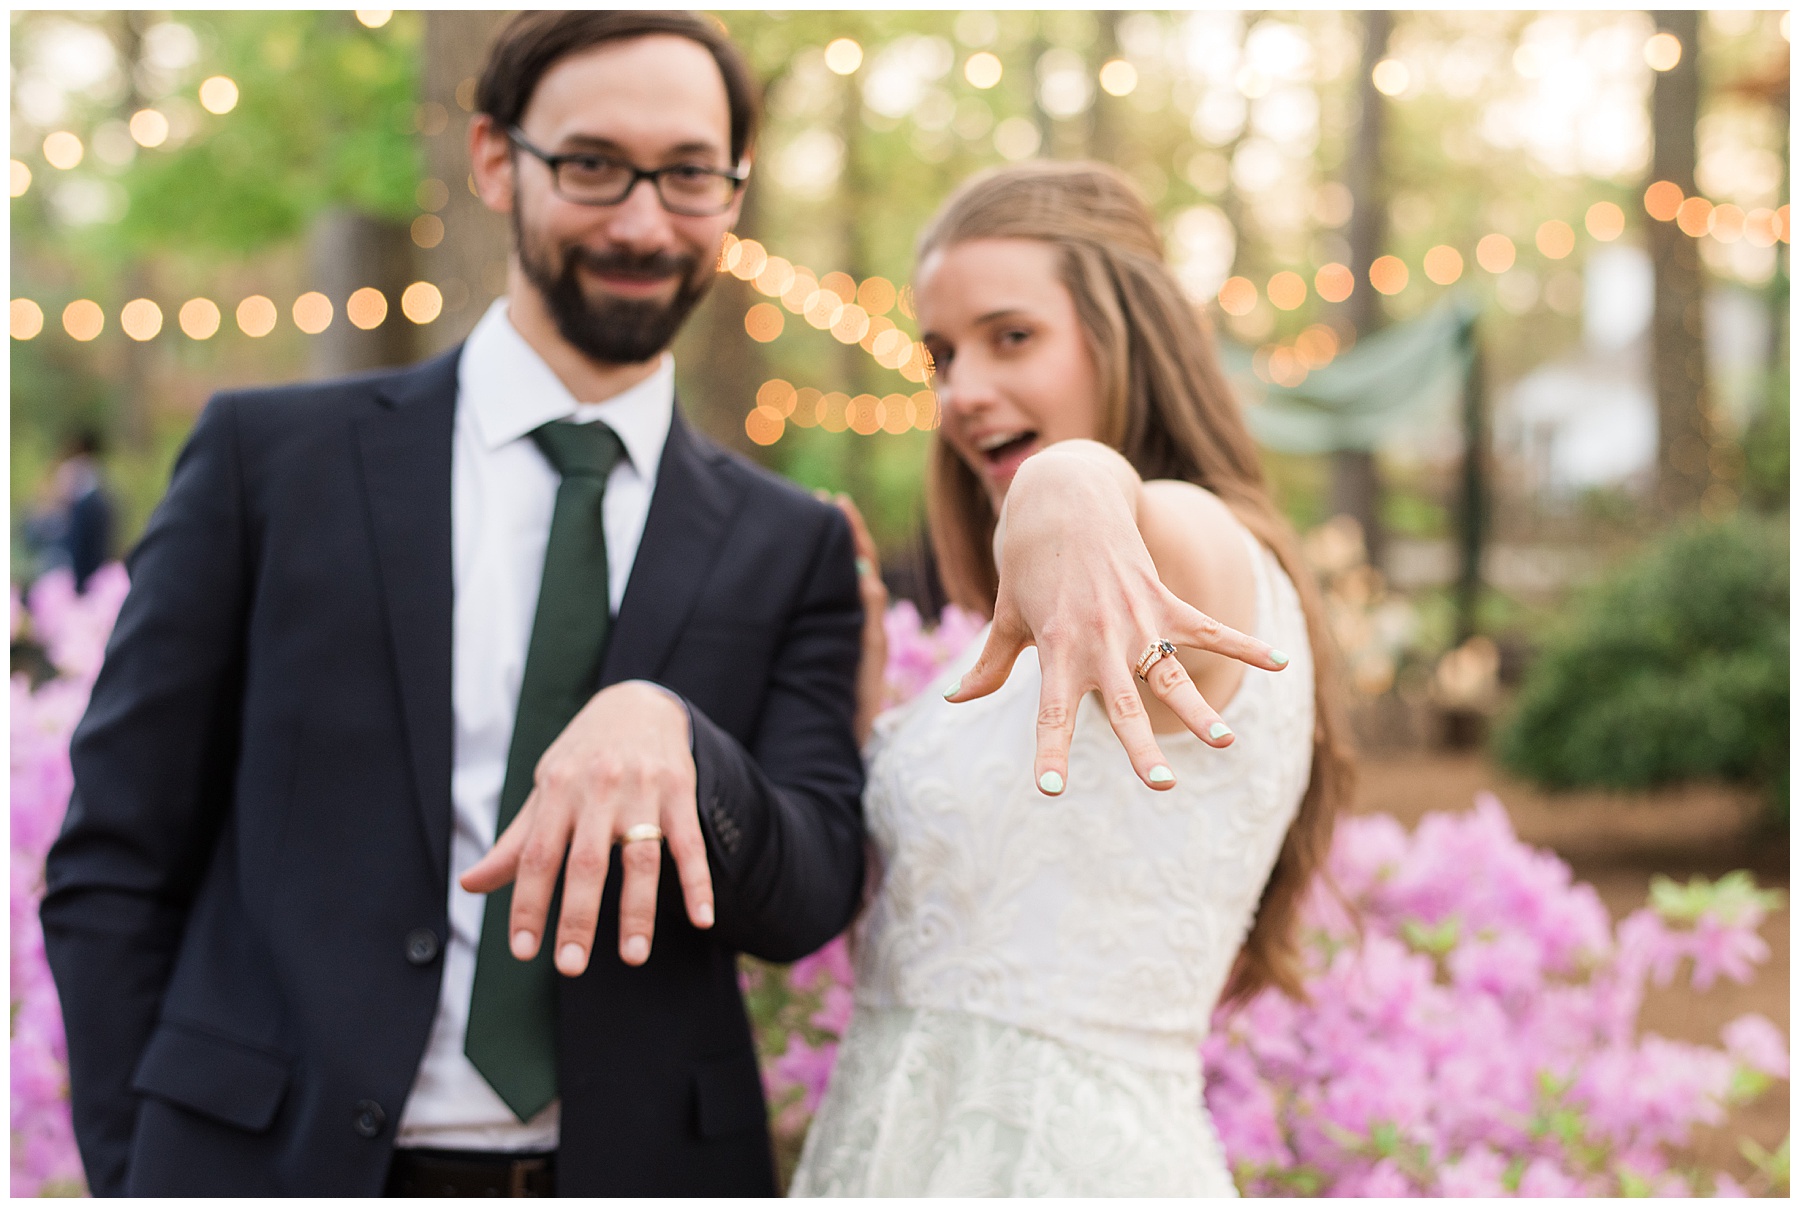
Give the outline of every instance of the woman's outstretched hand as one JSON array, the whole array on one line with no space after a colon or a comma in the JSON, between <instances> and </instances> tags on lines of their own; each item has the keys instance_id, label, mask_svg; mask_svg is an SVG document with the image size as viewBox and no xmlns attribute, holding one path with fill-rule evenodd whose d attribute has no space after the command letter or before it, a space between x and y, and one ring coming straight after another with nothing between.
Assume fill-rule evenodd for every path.
<instances>
[{"instance_id":1,"label":"woman's outstretched hand","mask_svg":"<svg viewBox=\"0 0 1800 1208\"><path fill-rule=\"evenodd\" d=\"M878 549L859 510L849 496L819 491L819 497L839 508L849 521L853 535L859 591L864 614L864 622L858 678L855 735L859 746L866 743L872 731L874 720L883 708L887 657L885 621L889 595L881 575Z\"/></svg>"},{"instance_id":2,"label":"woman's outstretched hand","mask_svg":"<svg viewBox=\"0 0 1800 1208\"><path fill-rule=\"evenodd\" d=\"M1086 440L1059 442L1024 461L1010 485L996 538L1000 582L992 630L978 660L945 699L958 704L998 690L1026 645L1038 646L1042 677L1034 777L1045 794L1058 795L1067 782L1069 753L1079 702L1087 692L1096 690L1138 776L1153 789L1173 788L1174 777L1158 746L1133 667L1156 639L1223 655L1272 672L1288 665L1286 656L1191 607L1164 586L1138 528L1136 510L1142 483L1126 459L1106 446ZM1232 733L1202 696L1176 657L1157 660L1146 678L1152 692L1197 736L1215 748L1230 745Z\"/></svg>"}]
</instances>

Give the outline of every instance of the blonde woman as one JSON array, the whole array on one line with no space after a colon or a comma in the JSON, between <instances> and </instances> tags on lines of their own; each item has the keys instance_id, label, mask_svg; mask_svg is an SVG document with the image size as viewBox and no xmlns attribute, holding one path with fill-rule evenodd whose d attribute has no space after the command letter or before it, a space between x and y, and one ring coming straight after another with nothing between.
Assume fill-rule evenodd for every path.
<instances>
[{"instance_id":1,"label":"blonde woman","mask_svg":"<svg viewBox=\"0 0 1800 1208\"><path fill-rule=\"evenodd\" d=\"M1291 933L1299 897L1320 860L1350 772L1328 671L1322 608L1291 531L1272 505L1253 445L1200 323L1166 265L1152 214L1123 176L1099 164L1031 164L976 177L951 198L921 238L914 288L922 338L933 355L943 418L929 462L928 510L937 560L951 599L993 618L987 636L930 692L873 724L865 811L882 878L856 929L856 1010L793 1183L795 1194L1233 1194L1233 1184L1203 1104L1198 1049L1217 1001L1272 985L1299 991ZM879 626L871 626L866 653L881 667Z\"/></svg>"}]
</instances>

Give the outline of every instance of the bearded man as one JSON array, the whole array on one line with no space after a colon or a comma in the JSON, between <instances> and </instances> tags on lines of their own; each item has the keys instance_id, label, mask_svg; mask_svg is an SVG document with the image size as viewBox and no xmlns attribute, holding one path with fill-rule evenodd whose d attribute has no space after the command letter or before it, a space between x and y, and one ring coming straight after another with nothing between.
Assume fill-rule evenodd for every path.
<instances>
[{"instance_id":1,"label":"bearded man","mask_svg":"<svg viewBox=\"0 0 1800 1208\"><path fill-rule=\"evenodd\" d=\"M861 619L851 534L839 512L692 434L674 405L670 340L706 288L742 197L757 117L756 89L740 55L709 20L683 13L524 13L496 37L468 138L481 198L513 219L508 288L459 349L415 367L328 383L223 393L208 403L131 564L132 586L72 750L76 792L48 865L43 927L67 1022L75 1125L92 1190L105 1195L771 1194L775 1189L760 1078L736 976L736 953L794 960L843 929L862 883L861 770L851 728Z\"/></svg>"}]
</instances>

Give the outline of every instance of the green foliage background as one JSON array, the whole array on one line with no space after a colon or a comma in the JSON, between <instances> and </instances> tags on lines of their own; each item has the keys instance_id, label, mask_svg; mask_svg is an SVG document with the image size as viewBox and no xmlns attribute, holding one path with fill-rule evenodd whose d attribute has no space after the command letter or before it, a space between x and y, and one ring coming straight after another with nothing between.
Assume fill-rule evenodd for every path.
<instances>
[{"instance_id":1,"label":"green foliage background","mask_svg":"<svg viewBox=\"0 0 1800 1208\"><path fill-rule=\"evenodd\" d=\"M1580 598L1562 629L1553 635L1523 686L1514 711L1497 737L1496 752L1506 766L1547 786L1639 789L1706 776L1757 785L1778 817L1788 815L1789 647L1788 527L1785 520L1747 517L1715 524L1691 522L1667 533Z\"/></svg>"}]
</instances>

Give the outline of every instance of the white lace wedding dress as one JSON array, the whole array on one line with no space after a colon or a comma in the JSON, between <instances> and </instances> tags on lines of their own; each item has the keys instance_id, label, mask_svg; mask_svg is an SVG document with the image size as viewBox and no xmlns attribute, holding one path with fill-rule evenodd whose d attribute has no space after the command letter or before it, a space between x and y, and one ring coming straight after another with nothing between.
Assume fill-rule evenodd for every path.
<instances>
[{"instance_id":1,"label":"white lace wedding dress","mask_svg":"<svg viewBox=\"0 0 1800 1208\"><path fill-rule=\"evenodd\" d=\"M974 660L983 643L976 639L930 690L879 720L872 740L865 813L885 874L855 933L856 1005L827 1094L811 1127L791 1189L795 1195L1235 1195L1233 1183L1203 1102L1198 1048L1308 778L1313 728L1313 668L1295 590L1272 555L1247 535L1256 569L1256 634L1292 657L1280 674L1249 669L1223 715L1238 736L1230 749L1214 750L1188 734L1157 736L1179 783L1165 794L1142 786L1094 698L1080 708L1065 793L1048 799L1031 783L1040 675L1035 650L1027 650L1002 690L975 702L951 706L940 695Z\"/></svg>"}]
</instances>

